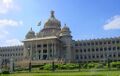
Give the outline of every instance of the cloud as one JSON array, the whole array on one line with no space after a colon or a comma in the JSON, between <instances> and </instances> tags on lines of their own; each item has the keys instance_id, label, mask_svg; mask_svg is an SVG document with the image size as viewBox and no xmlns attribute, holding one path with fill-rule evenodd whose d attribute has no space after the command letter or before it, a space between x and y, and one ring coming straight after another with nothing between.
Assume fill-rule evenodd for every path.
<instances>
[{"instance_id":1,"label":"cloud","mask_svg":"<svg viewBox=\"0 0 120 76\"><path fill-rule=\"evenodd\" d=\"M1 19L0 22L0 28L8 26L13 26L11 27L22 25L24 23L22 21L18 21L9 19Z\"/></svg>"},{"instance_id":2,"label":"cloud","mask_svg":"<svg viewBox=\"0 0 120 76\"><path fill-rule=\"evenodd\" d=\"M13 0L0 0L0 14L5 14L12 10L19 10L20 8L16 5L14 4Z\"/></svg>"},{"instance_id":3,"label":"cloud","mask_svg":"<svg viewBox=\"0 0 120 76\"><path fill-rule=\"evenodd\" d=\"M8 31L2 30L0 30L0 39L3 39L4 38L9 34Z\"/></svg>"},{"instance_id":4,"label":"cloud","mask_svg":"<svg viewBox=\"0 0 120 76\"><path fill-rule=\"evenodd\" d=\"M0 39L3 38L5 38L9 33L6 29L6 28L11 27L17 27L23 24L23 22L21 21L19 21L8 19L9 20L5 19L0 19Z\"/></svg>"},{"instance_id":5,"label":"cloud","mask_svg":"<svg viewBox=\"0 0 120 76\"><path fill-rule=\"evenodd\" d=\"M119 15L115 15L117 16L114 16L106 21L106 24L103 26L104 30L109 30L116 29L120 29L120 16Z\"/></svg>"},{"instance_id":6,"label":"cloud","mask_svg":"<svg viewBox=\"0 0 120 76\"><path fill-rule=\"evenodd\" d=\"M1 41L0 44L2 46L14 46L19 45L23 45L23 43L17 39L8 39L10 40Z\"/></svg>"}]
</instances>

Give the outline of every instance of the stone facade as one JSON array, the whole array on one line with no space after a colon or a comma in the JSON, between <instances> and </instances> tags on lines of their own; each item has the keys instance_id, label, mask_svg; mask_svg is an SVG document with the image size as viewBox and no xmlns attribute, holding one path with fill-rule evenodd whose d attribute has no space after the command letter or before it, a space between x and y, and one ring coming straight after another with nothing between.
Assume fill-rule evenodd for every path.
<instances>
[{"instance_id":1,"label":"stone facade","mask_svg":"<svg viewBox=\"0 0 120 76\"><path fill-rule=\"evenodd\" d=\"M25 57L25 58L29 58L33 60L58 60L71 61L72 59L71 55L72 47L72 38L70 29L66 26L66 23L62 29L61 26L61 22L55 18L54 13L54 11L51 11L51 13L50 17L47 21L46 23L45 21L44 28L37 33L35 33L32 29L32 27L28 33L27 32L26 39L24 40L23 41L25 48L24 48L26 52Z\"/></svg>"},{"instance_id":2,"label":"stone facade","mask_svg":"<svg viewBox=\"0 0 120 76\"><path fill-rule=\"evenodd\" d=\"M88 40L74 41L74 45L75 51L74 49L75 54L74 57L75 55L74 59L78 61L85 62L97 61L98 63L98 61L103 62L108 60L108 59L112 61L120 61L120 37L115 37L117 38L112 38L98 39Z\"/></svg>"},{"instance_id":3,"label":"stone facade","mask_svg":"<svg viewBox=\"0 0 120 76\"><path fill-rule=\"evenodd\" d=\"M1 59L8 59L12 57L14 59L19 60L23 59L21 60L29 59L33 61L54 60L58 61L71 62L93 62L91 61L102 62L106 61L109 59L113 61L120 61L120 37L110 38L99 39L85 40L76 41L72 39L71 32L69 28L66 24L65 24L63 28L61 28L61 22L57 19L56 18L54 14L54 11L51 11L50 17L44 25L44 28L37 33L34 32L32 28L30 30L26 35L24 40L22 41L24 44L23 46L9 47L1 47L0 49L0 53ZM19 48L21 48L20 52L19 49ZM12 55L16 54L15 55L15 56ZM18 56L19 54L19 58Z\"/></svg>"},{"instance_id":4,"label":"stone facade","mask_svg":"<svg viewBox=\"0 0 120 76\"><path fill-rule=\"evenodd\" d=\"M0 47L0 64L3 64L7 62L8 63L10 63L10 60L13 59L15 61L19 61L25 59L23 58L24 52L24 47L22 46L12 46L8 47Z\"/></svg>"}]
</instances>

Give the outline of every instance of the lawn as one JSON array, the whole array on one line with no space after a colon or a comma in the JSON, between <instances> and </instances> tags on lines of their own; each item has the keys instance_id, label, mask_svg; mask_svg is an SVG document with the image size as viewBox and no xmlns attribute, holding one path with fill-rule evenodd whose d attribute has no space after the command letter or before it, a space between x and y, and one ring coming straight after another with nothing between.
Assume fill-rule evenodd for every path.
<instances>
[{"instance_id":1,"label":"lawn","mask_svg":"<svg viewBox=\"0 0 120 76\"><path fill-rule=\"evenodd\" d=\"M0 74L0 76L120 76L120 71L90 71L88 72L47 72L33 73L35 72L31 73L21 73L7 74Z\"/></svg>"}]
</instances>

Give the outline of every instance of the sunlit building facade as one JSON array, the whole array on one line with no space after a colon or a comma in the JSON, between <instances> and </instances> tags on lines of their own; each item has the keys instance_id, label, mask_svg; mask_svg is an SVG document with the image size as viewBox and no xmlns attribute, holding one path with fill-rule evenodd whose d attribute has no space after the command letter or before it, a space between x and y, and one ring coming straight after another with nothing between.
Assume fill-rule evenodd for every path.
<instances>
[{"instance_id":1,"label":"sunlit building facade","mask_svg":"<svg viewBox=\"0 0 120 76\"><path fill-rule=\"evenodd\" d=\"M120 61L120 37L110 38L99 39L85 40L80 40L76 41L72 39L71 31L67 25L65 23L63 27L61 27L61 22L57 19L56 18L54 14L54 11L51 11L50 16L50 17L45 23L43 29L42 28L39 32L35 33L32 28L29 31L26 35L24 40L22 41L24 44L23 46L9 47L1 47L0 50L0 56L1 60L4 59L8 59L12 58L16 60L16 61L19 60L29 59L33 61L51 60L61 61L66 62L93 62L93 61L97 62L101 62L108 61L108 59L112 61Z\"/></svg>"}]
</instances>

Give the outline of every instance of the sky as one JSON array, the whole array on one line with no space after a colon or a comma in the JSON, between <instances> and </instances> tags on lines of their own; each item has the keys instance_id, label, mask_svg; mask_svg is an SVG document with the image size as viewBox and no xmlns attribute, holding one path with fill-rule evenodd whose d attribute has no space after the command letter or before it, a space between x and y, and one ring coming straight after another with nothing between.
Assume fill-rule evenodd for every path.
<instances>
[{"instance_id":1,"label":"sky","mask_svg":"<svg viewBox=\"0 0 120 76\"><path fill-rule=\"evenodd\" d=\"M55 15L57 19L61 21L62 28L63 27L65 23L70 29L72 33L71 33L73 37L74 40L81 40L103 38L119 37L120 35L120 0L0 0L0 46L10 46L19 45L23 44L20 42L25 39L25 36L32 26L33 29L36 33L40 31L43 28L44 24L50 16L50 11L53 10L55 11ZM37 26L37 24L40 20L41 22L41 26Z\"/></svg>"}]
</instances>

